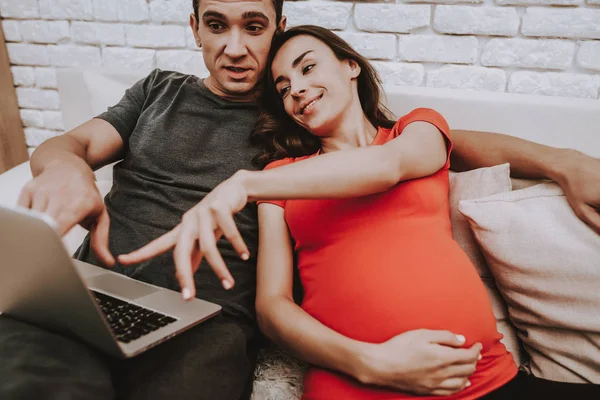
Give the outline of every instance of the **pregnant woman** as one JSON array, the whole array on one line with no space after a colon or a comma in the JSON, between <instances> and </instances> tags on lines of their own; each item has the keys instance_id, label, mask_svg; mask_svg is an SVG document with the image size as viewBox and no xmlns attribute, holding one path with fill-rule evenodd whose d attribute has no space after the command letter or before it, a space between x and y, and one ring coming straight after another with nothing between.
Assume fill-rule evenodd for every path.
<instances>
[{"instance_id":1,"label":"pregnant woman","mask_svg":"<svg viewBox=\"0 0 600 400\"><path fill-rule=\"evenodd\" d=\"M372 67L336 35L320 27L305 26L291 29L275 39L267 72L268 85L265 100L268 112L263 115L254 133L254 139L263 145L262 162L269 162L267 169L273 169L332 152L342 152L365 146L385 146L389 159L389 173L364 171L364 166L346 169L347 175L364 174L366 184L392 179L388 189L376 194L352 198L275 200L259 202L260 244L259 248L257 310L261 327L270 338L293 350L321 345L301 343L304 339L287 334L302 318L300 313L307 313L320 324L339 334L338 341L350 340L362 343L384 343L405 332L422 329L455 331L466 338L465 348L477 343L482 344L481 357L474 372L452 399L471 399L497 395L506 390L517 374L515 362L502 343L486 291L473 265L452 237L449 214L448 183L449 156L452 148L448 125L441 115L431 109L417 109L395 121L387 120L378 102L377 79ZM368 377L354 377L316 366L307 371L304 381L304 399L413 399L413 394L370 386ZM290 302L294 260L295 256L304 294L300 311L281 304ZM280 294L280 301L274 301L274 294ZM356 188L348 187L348 195Z\"/></svg>"}]
</instances>

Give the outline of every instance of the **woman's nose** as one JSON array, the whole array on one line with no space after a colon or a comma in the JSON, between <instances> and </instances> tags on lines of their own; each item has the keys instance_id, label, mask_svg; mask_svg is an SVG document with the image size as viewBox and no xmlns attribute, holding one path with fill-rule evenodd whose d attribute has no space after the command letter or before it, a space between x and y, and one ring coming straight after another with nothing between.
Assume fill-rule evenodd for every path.
<instances>
[{"instance_id":1,"label":"woman's nose","mask_svg":"<svg viewBox=\"0 0 600 400\"><path fill-rule=\"evenodd\" d=\"M299 97L305 94L306 93L306 89L304 88L296 88L292 87L291 92L292 96L297 97Z\"/></svg>"}]
</instances>

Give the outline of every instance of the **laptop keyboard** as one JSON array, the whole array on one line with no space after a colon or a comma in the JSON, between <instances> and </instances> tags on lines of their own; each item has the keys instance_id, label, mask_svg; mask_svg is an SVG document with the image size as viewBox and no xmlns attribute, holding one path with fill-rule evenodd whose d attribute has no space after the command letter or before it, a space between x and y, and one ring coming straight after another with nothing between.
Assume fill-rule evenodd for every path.
<instances>
[{"instance_id":1,"label":"laptop keyboard","mask_svg":"<svg viewBox=\"0 0 600 400\"><path fill-rule=\"evenodd\" d=\"M176 319L157 312L102 293L91 290L98 304L105 315L118 341L128 343L176 321Z\"/></svg>"}]
</instances>

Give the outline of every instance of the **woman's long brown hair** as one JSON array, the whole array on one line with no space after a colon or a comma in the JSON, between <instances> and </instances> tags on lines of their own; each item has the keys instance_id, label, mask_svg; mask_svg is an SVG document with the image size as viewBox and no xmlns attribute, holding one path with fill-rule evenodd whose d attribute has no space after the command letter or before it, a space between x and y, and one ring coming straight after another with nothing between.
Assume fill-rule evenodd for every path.
<instances>
[{"instance_id":1,"label":"woman's long brown hair","mask_svg":"<svg viewBox=\"0 0 600 400\"><path fill-rule=\"evenodd\" d=\"M370 123L376 127L391 128L395 122L389 118L392 114L381 102L381 81L374 67L341 38L325 28L311 25L304 25L289 29L285 32L276 34L274 38L267 62L265 78L265 89L261 102L261 114L251 134L251 143L260 149L259 153L254 159L255 163L262 168L270 162L288 157L298 157L313 154L319 150L321 146L320 139L296 123L285 111L281 97L275 87L271 70L273 60L276 54L287 41L298 35L310 35L325 43L334 53L339 60L353 60L360 66L361 72L357 79L358 93L362 109Z\"/></svg>"}]
</instances>

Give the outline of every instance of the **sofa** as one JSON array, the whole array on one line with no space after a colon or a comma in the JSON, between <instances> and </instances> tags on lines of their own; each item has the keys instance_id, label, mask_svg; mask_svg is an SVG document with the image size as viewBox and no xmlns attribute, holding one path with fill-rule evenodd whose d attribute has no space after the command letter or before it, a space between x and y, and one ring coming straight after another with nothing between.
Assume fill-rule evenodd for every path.
<instances>
[{"instance_id":1,"label":"sofa","mask_svg":"<svg viewBox=\"0 0 600 400\"><path fill-rule=\"evenodd\" d=\"M454 237L472 260L487 289L504 343L522 369L542 378L565 382L600 383L600 299L596 289L600 283L600 237L578 220L569 207L561 188L550 182L538 182L510 179L508 164L461 173L451 173L450 203ZM504 133L551 146L576 149L595 157L600 157L600 101L504 93L494 93L447 89L393 87L385 86L386 104L396 115L401 116L418 107L434 108L447 119L451 128ZM122 71L65 69L58 72L58 83L65 128L70 129L100 113L119 100L126 88L145 75L137 71ZM261 351L252 398L256 400L299 398L302 386L302 373L306 365L273 346ZM13 206L21 189L31 176L27 162L0 175L0 205ZM96 171L98 187L104 196L111 188L112 165ZM86 232L77 226L63 238L69 252L76 249Z\"/></svg>"}]
</instances>

